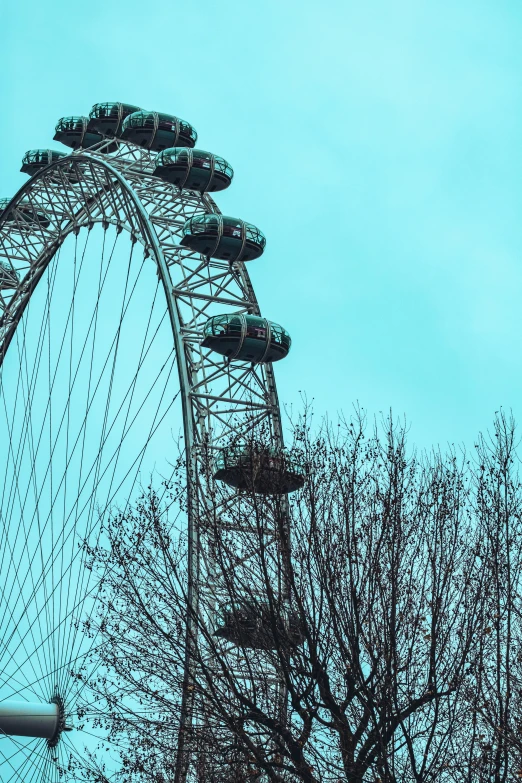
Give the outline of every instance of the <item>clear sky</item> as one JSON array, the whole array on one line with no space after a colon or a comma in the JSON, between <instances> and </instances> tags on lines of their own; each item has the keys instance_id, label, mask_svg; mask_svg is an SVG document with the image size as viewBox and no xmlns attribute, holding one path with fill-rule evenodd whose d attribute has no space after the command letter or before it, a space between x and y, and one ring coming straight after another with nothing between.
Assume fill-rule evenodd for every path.
<instances>
[{"instance_id":1,"label":"clear sky","mask_svg":"<svg viewBox=\"0 0 522 783\"><path fill-rule=\"evenodd\" d=\"M227 157L236 172L232 188L217 199L223 212L257 223L268 237L266 255L249 266L264 315L287 326L294 340L291 355L276 368L282 402L295 403L301 390L315 400L317 412L349 410L356 399L371 413L392 409L409 417L412 439L422 445L450 441L471 443L478 430L486 428L501 404L522 420L522 220L522 6L519 0L327 0L321 4L303 0L229 0L211 1L48 3L18 0L2 10L1 196L12 195L26 179L18 170L22 155L28 148L52 146L54 124L64 114L87 114L95 102L115 99L175 114L196 125L200 147Z\"/></svg>"}]
</instances>

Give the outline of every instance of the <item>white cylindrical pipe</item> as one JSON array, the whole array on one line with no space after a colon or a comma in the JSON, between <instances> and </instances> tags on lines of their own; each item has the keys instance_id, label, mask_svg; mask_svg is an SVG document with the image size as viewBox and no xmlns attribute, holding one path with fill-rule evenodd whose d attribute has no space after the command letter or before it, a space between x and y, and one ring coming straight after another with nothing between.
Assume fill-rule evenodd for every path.
<instances>
[{"instance_id":1,"label":"white cylindrical pipe","mask_svg":"<svg viewBox=\"0 0 522 783\"><path fill-rule=\"evenodd\" d=\"M58 704L52 703L37 703L6 700L0 702L0 734L13 735L49 739L53 738L58 731L60 718L60 709Z\"/></svg>"}]
</instances>

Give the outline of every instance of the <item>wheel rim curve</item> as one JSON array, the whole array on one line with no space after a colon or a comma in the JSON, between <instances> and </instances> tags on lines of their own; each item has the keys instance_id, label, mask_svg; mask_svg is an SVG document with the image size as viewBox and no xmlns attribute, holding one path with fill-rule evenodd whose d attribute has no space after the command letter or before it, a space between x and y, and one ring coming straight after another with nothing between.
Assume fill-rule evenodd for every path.
<instances>
[{"instance_id":1,"label":"wheel rim curve","mask_svg":"<svg viewBox=\"0 0 522 783\"><path fill-rule=\"evenodd\" d=\"M90 229L96 223L113 225L130 233L133 240L140 242L155 261L166 299L177 358L179 381L182 399L183 420L188 477L196 475L197 445L212 437L212 424L206 427L206 421L212 421L212 413L205 416L195 413L194 388L207 388L203 366L203 381L193 378L194 361L188 360L183 335L185 325L180 316L179 301L187 298L187 292L172 280L171 270L175 265L167 261L156 226L135 188L132 177L148 179L150 190L155 192L150 171L128 173L124 165L119 168L111 163L101 154L82 152L68 156L46 167L22 187L11 201L0 221L1 256L12 258L6 236L13 236L13 228L8 225L8 213L27 199L37 208L48 208L50 201L41 203L35 196L36 189L45 183L51 201L60 193L60 203L70 205L69 212L52 211L54 231L39 226L34 233L43 248L30 262L19 288L8 302L4 297L4 311L0 319L0 366L6 355L12 338L30 300L49 263L68 236L84 228ZM269 419L273 442L277 446L282 447L280 415L273 372L271 366L262 369L263 394L266 401L265 418ZM92 178L91 185L97 181L93 173L99 172L112 180L108 189L101 188L97 199L90 201L83 196L75 201L67 193L69 186L67 179L72 170L78 182L70 186L81 188L83 180L81 173L89 172ZM244 264L234 264L233 274L243 297L238 299L249 313L260 314L254 291ZM189 510L189 551L190 573L196 573L197 533ZM118 219L118 211L110 204L112 181L117 182L125 203L132 205L133 211L125 210L123 202L120 206L125 220ZM187 658L184 709L185 730L190 723L193 706L187 698L187 686L190 680L189 649L187 644ZM187 770L188 758L182 743L186 733L182 731L178 760L178 779L184 779ZM197 202L197 211L220 212L208 196L196 196L190 197ZM199 585L188 583L189 600L196 612ZM242 398L239 415L259 410L259 402L249 408L248 401ZM172 186L161 183L161 189L169 188L173 201L184 197ZM141 160L150 166L155 156L140 150ZM21 242L27 247L30 243L30 231L25 227ZM57 190L53 191L47 184L55 177ZM211 260L199 258L201 263L209 265ZM197 487L192 487L191 492L198 493ZM193 252L186 257L197 257ZM216 372L213 364L211 374ZM80 207L75 210L72 203ZM228 304L234 304L233 297Z\"/></svg>"}]
</instances>

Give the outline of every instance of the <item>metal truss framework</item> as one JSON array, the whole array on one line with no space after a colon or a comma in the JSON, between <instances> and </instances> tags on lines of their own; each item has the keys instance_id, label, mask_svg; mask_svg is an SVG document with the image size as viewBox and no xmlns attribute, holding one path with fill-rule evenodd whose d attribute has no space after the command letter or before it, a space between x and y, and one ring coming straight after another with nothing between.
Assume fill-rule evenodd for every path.
<instances>
[{"instance_id":1,"label":"metal truss framework","mask_svg":"<svg viewBox=\"0 0 522 783\"><path fill-rule=\"evenodd\" d=\"M0 218L0 274L5 284L0 286L0 365L31 295L48 264L67 236L98 223L129 232L133 242L140 242L156 266L165 292L178 362L189 485L189 519L188 542L190 580L188 586L189 618L205 612L207 622L213 622L212 614L225 592L216 574L210 528L194 523L208 503L204 476L209 455L231 442L246 440L259 425L267 429L274 447L283 448L280 413L272 366L224 360L200 346L203 325L211 315L226 312L261 314L245 264L208 259L179 245L183 224L196 213L220 213L214 201L206 194L180 190L153 175L155 154L121 141L115 153L106 154L114 143L104 141L86 151L80 150L46 167L21 188ZM177 775L179 781L190 775L191 725L204 722L204 706L194 703L192 682L197 678L187 641L187 659ZM264 671L264 679L273 683L272 703L277 711L283 709L284 694L277 672ZM247 501L233 490L224 492L221 509L212 508L226 520L228 510ZM274 524L266 520L267 545L278 543ZM233 665L240 677L243 664L236 654ZM8 280L18 281L16 288L7 288ZM189 626L188 639L198 632ZM245 677L253 677L251 665Z\"/></svg>"}]
</instances>

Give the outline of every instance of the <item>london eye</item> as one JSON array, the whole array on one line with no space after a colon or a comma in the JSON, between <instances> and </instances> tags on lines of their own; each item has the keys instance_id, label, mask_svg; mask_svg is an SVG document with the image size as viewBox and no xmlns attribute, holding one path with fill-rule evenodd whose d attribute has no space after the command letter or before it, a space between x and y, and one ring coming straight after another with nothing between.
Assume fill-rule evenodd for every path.
<instances>
[{"instance_id":1,"label":"london eye","mask_svg":"<svg viewBox=\"0 0 522 783\"><path fill-rule=\"evenodd\" d=\"M222 215L211 195L232 185L233 169L220 155L200 149L195 128L180 118L120 103L98 103L87 117L64 117L57 122L54 140L69 150L35 149L24 154L21 170L30 177L14 197L0 202L0 431L3 445L0 498L1 551L0 646L0 768L3 782L71 780L69 758L82 762L83 747L96 740L96 710L88 703L86 682L96 671L96 633L89 633L89 620L96 603L96 576L88 566L89 548L99 544L101 521L116 507L124 510L133 500L143 475L169 469L176 410L181 409L189 497L187 527L189 573L187 622L204 607L216 607L217 637L230 646L237 642L237 607L228 608L212 562L212 531L198 523L208 500L204 475L211 455L212 479L225 486L228 507L245 502L244 487L283 498L304 484L304 473L284 449L280 411L272 363L287 358L291 340L284 326L262 314L246 266L261 263L266 240L261 230L243 218ZM190 779L194 749L191 727L204 723L204 707L193 695L196 675L188 641L178 748L177 780ZM274 673L272 699L274 711L284 709L284 689ZM261 427L268 435L268 447L254 455L251 436ZM278 535L267 519L267 534L273 542ZM245 644L263 647L254 635Z\"/></svg>"}]
</instances>

